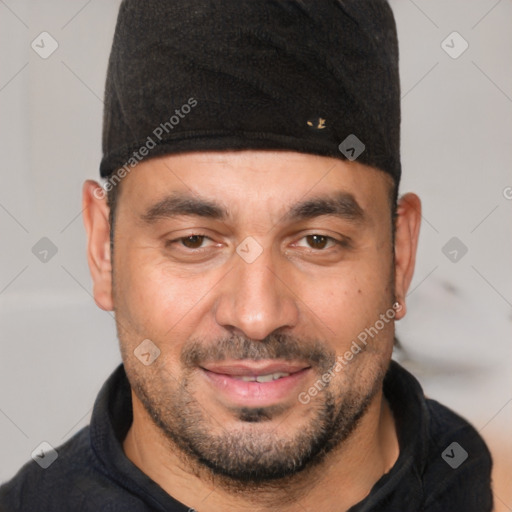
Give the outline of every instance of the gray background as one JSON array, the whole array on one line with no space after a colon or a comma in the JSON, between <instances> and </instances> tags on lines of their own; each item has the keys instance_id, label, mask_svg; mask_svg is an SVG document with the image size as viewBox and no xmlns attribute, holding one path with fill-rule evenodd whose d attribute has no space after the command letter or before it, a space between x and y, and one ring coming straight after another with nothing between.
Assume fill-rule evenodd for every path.
<instances>
[{"instance_id":1,"label":"gray background","mask_svg":"<svg viewBox=\"0 0 512 512\"><path fill-rule=\"evenodd\" d=\"M0 139L1 143L0 238L0 482L11 477L43 440L56 447L88 422L94 399L105 378L120 361L113 317L94 306L85 253L86 241L81 216L81 185L85 178L98 179L104 78L119 0L0 1ZM511 293L512 133L512 4L511 0L392 1L400 39L403 118L402 131L403 192L416 191L422 199L424 211L416 274L408 299L409 314L397 327L405 350L395 356L417 375L429 396L438 399L472 421L491 446L500 469L506 452L511 456L512 398ZM47 60L40 57L30 46L43 30L49 32L60 46ZM50 238L58 253L42 263L31 250L42 237ZM512 510L512 498L498 476L496 489L498 510ZM463 42L451 32L457 31L470 46L456 59L444 51L459 52ZM450 238L457 237L456 245L442 252ZM462 257L461 244L468 248Z\"/></svg>"}]
</instances>

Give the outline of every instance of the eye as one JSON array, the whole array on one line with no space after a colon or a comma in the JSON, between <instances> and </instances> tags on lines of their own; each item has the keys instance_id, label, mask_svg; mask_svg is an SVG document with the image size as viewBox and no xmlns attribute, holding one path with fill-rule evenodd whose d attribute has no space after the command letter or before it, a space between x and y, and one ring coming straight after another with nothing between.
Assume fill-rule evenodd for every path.
<instances>
[{"instance_id":1,"label":"eye","mask_svg":"<svg viewBox=\"0 0 512 512\"><path fill-rule=\"evenodd\" d=\"M225 244L214 235L214 238L200 232L190 232L188 233L181 233L183 236L165 240L164 245L165 255L173 261L185 263L198 263L210 260L223 253L222 249L225 248Z\"/></svg>"},{"instance_id":2,"label":"eye","mask_svg":"<svg viewBox=\"0 0 512 512\"><path fill-rule=\"evenodd\" d=\"M193 234L169 240L165 242L166 247L170 248L179 249L188 249L192 251L197 250L205 250L209 247L205 245L208 241L213 242L208 236L201 234Z\"/></svg>"},{"instance_id":3,"label":"eye","mask_svg":"<svg viewBox=\"0 0 512 512\"><path fill-rule=\"evenodd\" d=\"M325 235L317 234L312 234L308 235L300 239L305 241L309 248L317 250L323 250L334 246L340 242L331 237ZM298 245L303 247L305 246L299 243Z\"/></svg>"},{"instance_id":4,"label":"eye","mask_svg":"<svg viewBox=\"0 0 512 512\"><path fill-rule=\"evenodd\" d=\"M205 235L192 235L178 239L184 247L186 247L190 249L196 249L201 247L206 237Z\"/></svg>"},{"instance_id":5,"label":"eye","mask_svg":"<svg viewBox=\"0 0 512 512\"><path fill-rule=\"evenodd\" d=\"M329 242L332 242L332 238L326 236L315 234L311 235L309 235L305 237L307 242L312 248L317 249L323 249L327 246Z\"/></svg>"}]
</instances>

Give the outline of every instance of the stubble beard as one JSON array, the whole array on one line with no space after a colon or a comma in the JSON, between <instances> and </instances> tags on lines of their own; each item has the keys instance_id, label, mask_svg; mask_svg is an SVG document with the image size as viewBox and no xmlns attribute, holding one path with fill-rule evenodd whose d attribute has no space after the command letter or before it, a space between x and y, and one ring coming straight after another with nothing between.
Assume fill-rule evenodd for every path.
<instances>
[{"instance_id":1,"label":"stubble beard","mask_svg":"<svg viewBox=\"0 0 512 512\"><path fill-rule=\"evenodd\" d=\"M362 383L356 374L358 368L345 367L345 383L350 382L349 388L341 389L328 385L306 406L308 421L285 438L276 432L280 423L286 421L287 411L279 406L259 408L234 407L229 411L239 424L235 430L227 430L210 416L191 391L192 370L186 371L178 387L173 376L165 380L165 369L160 368L161 373L148 380L135 366L126 369L133 390L154 423L173 448L177 448L183 462L197 475L208 475L225 488L234 491L270 488L318 466L332 450L343 445L357 427L376 395L382 388L382 382L389 363L376 353L357 355L362 359L369 355L372 367L365 370L366 382ZM241 359L251 354L253 359L279 358L286 354L290 360L296 355L311 354L318 378L334 365L335 354L327 352L321 342L299 343L289 336L271 336L268 340L255 342L242 338L231 338L215 343L214 356L238 354ZM192 343L182 357L182 363L191 367L208 352L199 343ZM270 428L272 419L276 425Z\"/></svg>"}]
</instances>

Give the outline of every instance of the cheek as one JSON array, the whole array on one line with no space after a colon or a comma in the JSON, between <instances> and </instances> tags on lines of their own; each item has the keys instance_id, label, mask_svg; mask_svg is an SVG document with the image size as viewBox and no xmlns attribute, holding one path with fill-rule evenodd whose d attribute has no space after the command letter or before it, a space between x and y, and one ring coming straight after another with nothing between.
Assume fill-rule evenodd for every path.
<instances>
[{"instance_id":1,"label":"cheek","mask_svg":"<svg viewBox=\"0 0 512 512\"><path fill-rule=\"evenodd\" d=\"M115 295L116 315L132 328L133 333L140 337L153 339L165 343L172 339L179 339L192 335L192 326L197 324L198 316L208 299L208 293L213 287L216 280L210 273L198 274L192 277L172 267L169 262L159 256L155 256L155 250L142 250L127 252L116 272L116 290Z\"/></svg>"},{"instance_id":2,"label":"cheek","mask_svg":"<svg viewBox=\"0 0 512 512\"><path fill-rule=\"evenodd\" d=\"M320 320L324 327L322 331L328 338L333 339L336 350L342 350L363 330L373 325L380 316L391 308L393 299L392 285L391 258L384 262L383 259L373 258L365 261L361 260L348 263L338 270L320 278L316 278L314 282L300 287L305 291L300 297L306 307Z\"/></svg>"}]
</instances>

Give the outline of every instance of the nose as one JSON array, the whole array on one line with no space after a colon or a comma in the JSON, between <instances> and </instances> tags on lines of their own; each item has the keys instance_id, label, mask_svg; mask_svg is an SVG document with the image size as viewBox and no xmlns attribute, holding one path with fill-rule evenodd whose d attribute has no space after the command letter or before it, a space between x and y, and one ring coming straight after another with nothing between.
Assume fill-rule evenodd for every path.
<instances>
[{"instance_id":1,"label":"nose","mask_svg":"<svg viewBox=\"0 0 512 512\"><path fill-rule=\"evenodd\" d=\"M285 271L285 263L278 268L273 264L271 250L266 248L255 261L249 263L235 253L234 258L234 267L219 284L219 294L214 309L216 322L221 326L229 330L234 334L242 335L253 340L261 340L273 332L282 329L295 327L299 319L299 310L293 284L290 273Z\"/></svg>"}]
</instances>

